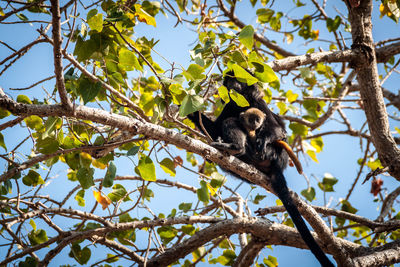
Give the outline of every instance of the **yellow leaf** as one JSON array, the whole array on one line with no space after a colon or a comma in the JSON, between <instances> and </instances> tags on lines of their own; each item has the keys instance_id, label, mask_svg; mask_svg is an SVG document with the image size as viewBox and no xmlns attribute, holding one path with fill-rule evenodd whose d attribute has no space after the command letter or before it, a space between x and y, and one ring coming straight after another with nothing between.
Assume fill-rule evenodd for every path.
<instances>
[{"instance_id":1,"label":"yellow leaf","mask_svg":"<svg viewBox=\"0 0 400 267\"><path fill-rule=\"evenodd\" d=\"M156 27L156 22L155 18L142 9L140 4L135 4L135 14L140 22L144 22L149 25Z\"/></svg>"},{"instance_id":2,"label":"yellow leaf","mask_svg":"<svg viewBox=\"0 0 400 267\"><path fill-rule=\"evenodd\" d=\"M97 160L92 160L92 164L95 168L104 169L108 166L107 165Z\"/></svg>"},{"instance_id":3,"label":"yellow leaf","mask_svg":"<svg viewBox=\"0 0 400 267\"><path fill-rule=\"evenodd\" d=\"M110 198L104 195L104 197L101 192L97 191L93 191L93 194L96 200L99 204L101 204L103 210L107 208L111 203L111 202Z\"/></svg>"}]
</instances>

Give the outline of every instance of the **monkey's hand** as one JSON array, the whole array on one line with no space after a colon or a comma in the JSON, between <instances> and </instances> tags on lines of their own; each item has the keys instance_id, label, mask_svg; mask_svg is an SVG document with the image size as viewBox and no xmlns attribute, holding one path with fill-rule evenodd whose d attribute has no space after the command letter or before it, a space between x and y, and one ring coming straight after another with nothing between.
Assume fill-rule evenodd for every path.
<instances>
[{"instance_id":1,"label":"monkey's hand","mask_svg":"<svg viewBox=\"0 0 400 267\"><path fill-rule=\"evenodd\" d=\"M240 156L244 154L246 149L238 144L230 143L224 143L220 141L223 141L219 139L218 142L212 142L210 145L215 148L230 155L236 156Z\"/></svg>"}]
</instances>

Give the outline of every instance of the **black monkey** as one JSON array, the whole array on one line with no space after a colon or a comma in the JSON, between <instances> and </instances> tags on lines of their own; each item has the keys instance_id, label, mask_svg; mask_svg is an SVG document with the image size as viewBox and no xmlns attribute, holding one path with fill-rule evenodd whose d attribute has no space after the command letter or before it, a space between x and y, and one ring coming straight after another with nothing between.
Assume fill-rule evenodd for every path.
<instances>
[{"instance_id":1,"label":"black monkey","mask_svg":"<svg viewBox=\"0 0 400 267\"><path fill-rule=\"evenodd\" d=\"M253 165L258 169L270 177L272 187L287 210L303 239L322 266L334 266L330 261L314 239L292 199L284 176L282 172L286 167L288 162L288 158L285 126L281 118L269 110L268 106L262 98L262 94L255 85L250 86L237 80L231 71L225 75L224 84L228 89L233 89L243 95L249 103L251 108L237 106L235 102L231 101L226 105L218 118L214 122L202 114L198 112L189 115L189 119L193 121L199 129L207 131L214 141L212 145L222 150L227 151L236 156L243 161ZM206 128L202 129L201 124ZM282 143L286 144L286 148Z\"/></svg>"}]
</instances>

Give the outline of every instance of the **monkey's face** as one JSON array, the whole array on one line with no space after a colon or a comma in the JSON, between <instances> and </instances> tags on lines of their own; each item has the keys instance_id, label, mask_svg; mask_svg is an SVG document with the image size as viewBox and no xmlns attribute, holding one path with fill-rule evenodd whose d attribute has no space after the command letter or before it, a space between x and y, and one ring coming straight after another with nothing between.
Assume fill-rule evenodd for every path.
<instances>
[{"instance_id":1,"label":"monkey's face","mask_svg":"<svg viewBox=\"0 0 400 267\"><path fill-rule=\"evenodd\" d=\"M242 124L247 130L248 131L255 131L261 127L264 121L265 116L264 115L263 113L253 112L245 111L247 112L242 112L240 115L240 120Z\"/></svg>"}]
</instances>

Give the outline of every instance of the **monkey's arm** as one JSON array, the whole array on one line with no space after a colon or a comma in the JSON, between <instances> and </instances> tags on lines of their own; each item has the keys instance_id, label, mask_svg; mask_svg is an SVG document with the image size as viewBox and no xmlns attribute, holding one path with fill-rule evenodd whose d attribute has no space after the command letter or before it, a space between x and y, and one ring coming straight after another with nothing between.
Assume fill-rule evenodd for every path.
<instances>
[{"instance_id":1,"label":"monkey's arm","mask_svg":"<svg viewBox=\"0 0 400 267\"><path fill-rule=\"evenodd\" d=\"M279 140L275 142L277 143L276 144L283 148L288 154L290 158L293 162L296 167L297 170L299 174L302 174L303 172L302 166L300 162L295 154L291 148L285 141Z\"/></svg>"},{"instance_id":2,"label":"monkey's arm","mask_svg":"<svg viewBox=\"0 0 400 267\"><path fill-rule=\"evenodd\" d=\"M245 132L240 128L238 118L228 118L223 121L221 127L222 125L222 138L218 138L218 142L211 143L211 146L223 151L227 152L231 155L240 156L246 153L246 139L247 137Z\"/></svg>"}]
</instances>

